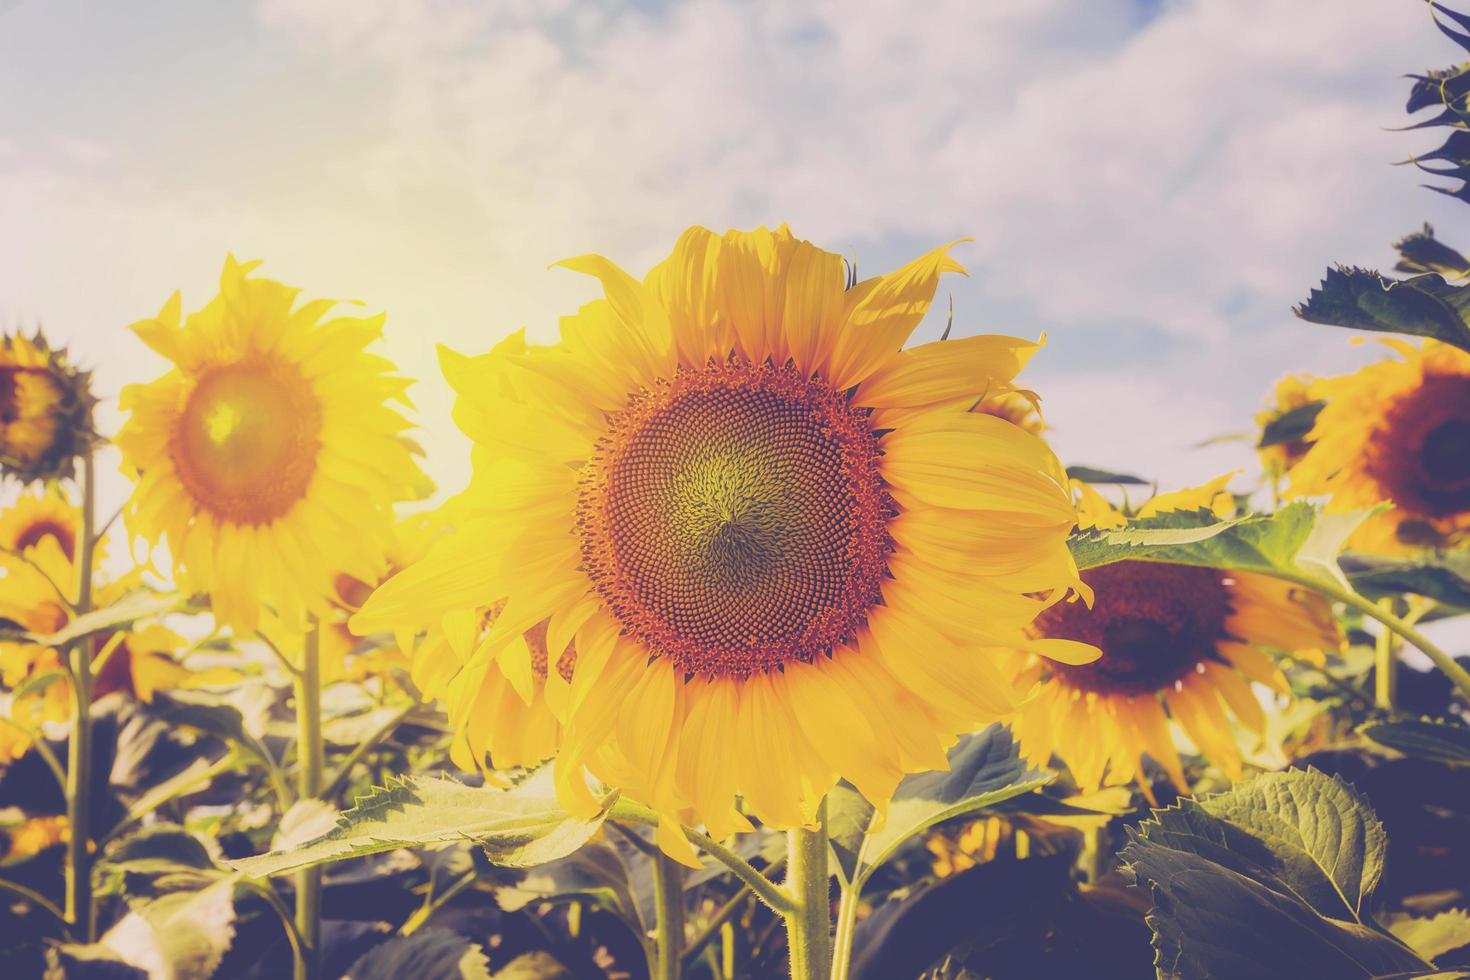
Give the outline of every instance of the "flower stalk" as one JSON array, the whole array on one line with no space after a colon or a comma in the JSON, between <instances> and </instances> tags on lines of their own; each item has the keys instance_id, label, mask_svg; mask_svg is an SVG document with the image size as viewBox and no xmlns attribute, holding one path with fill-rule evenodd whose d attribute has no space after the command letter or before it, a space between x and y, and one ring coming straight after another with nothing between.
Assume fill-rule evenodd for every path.
<instances>
[{"instance_id":1,"label":"flower stalk","mask_svg":"<svg viewBox=\"0 0 1470 980\"><path fill-rule=\"evenodd\" d=\"M90 714L93 672L91 660L92 636L85 635L72 642L67 653L74 709L66 775L67 810L69 831L66 872L65 918L81 941L90 942L94 939L91 878L91 799L92 727ZM81 457L82 484L81 529L75 567L74 611L79 617L92 609L92 568L96 542L95 527L95 466L91 450Z\"/></svg>"},{"instance_id":2,"label":"flower stalk","mask_svg":"<svg viewBox=\"0 0 1470 980\"><path fill-rule=\"evenodd\" d=\"M320 621L312 614L304 640L302 662L293 676L298 727L297 758L297 799L303 800L321 797L324 780L324 746L322 730L320 656ZM320 915L322 872L320 866L303 870L297 873L295 921L302 948L295 965L296 980L310 980L317 975L320 955Z\"/></svg>"},{"instance_id":3,"label":"flower stalk","mask_svg":"<svg viewBox=\"0 0 1470 980\"><path fill-rule=\"evenodd\" d=\"M685 923L682 867L660 851L654 855L654 880L656 915L656 953L652 973L654 980L679 980L682 970Z\"/></svg>"},{"instance_id":4,"label":"flower stalk","mask_svg":"<svg viewBox=\"0 0 1470 980\"><path fill-rule=\"evenodd\" d=\"M796 828L789 831L789 852L786 888L796 907L786 915L786 923L792 980L826 980L832 969L833 956L828 857L827 804L824 798L818 809L815 829Z\"/></svg>"}]
</instances>

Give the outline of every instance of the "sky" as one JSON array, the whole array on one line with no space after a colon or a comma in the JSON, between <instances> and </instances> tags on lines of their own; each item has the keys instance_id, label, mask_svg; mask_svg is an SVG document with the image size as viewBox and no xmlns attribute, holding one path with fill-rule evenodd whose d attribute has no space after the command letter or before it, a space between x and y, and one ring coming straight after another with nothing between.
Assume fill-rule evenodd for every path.
<instances>
[{"instance_id":1,"label":"sky","mask_svg":"<svg viewBox=\"0 0 1470 980\"><path fill-rule=\"evenodd\" d=\"M1418 173L1389 164L1436 145L1435 132L1401 133L1407 73L1457 60L1418 0L932 0L928 2L469 2L465 0L264 0L235 3L0 0L0 328L42 326L96 372L104 432L117 427L116 391L166 369L127 329L182 288L186 311L212 296L226 252L266 262L261 271L317 295L350 298L387 313L385 351L411 378L430 472L451 493L468 474L468 443L453 427L434 347L482 352L515 328L549 341L558 318L596 294L592 282L547 265L566 256L599 251L641 276L691 223L719 229L781 223L856 262L861 277L890 269L942 242L973 237L954 253L970 272L942 283L938 306L954 301L954 335L990 332L1049 338L1024 377L1040 396L1063 461L1125 471L1177 487L1253 462L1247 442L1195 443L1246 429L1276 377L1290 371L1339 372L1374 355L1340 331L1297 321L1289 313L1333 262L1390 267L1390 241L1431 220L1452 244L1469 245L1465 206L1422 189ZM103 498L120 502L126 484L107 462ZM924 323L920 339L938 336L947 309Z\"/></svg>"}]
</instances>

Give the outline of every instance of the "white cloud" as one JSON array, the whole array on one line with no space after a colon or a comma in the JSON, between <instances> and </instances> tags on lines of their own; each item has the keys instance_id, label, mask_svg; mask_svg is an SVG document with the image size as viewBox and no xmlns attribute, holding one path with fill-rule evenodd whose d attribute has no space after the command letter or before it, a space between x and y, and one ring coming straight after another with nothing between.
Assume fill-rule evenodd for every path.
<instances>
[{"instance_id":1,"label":"white cloud","mask_svg":"<svg viewBox=\"0 0 1470 980\"><path fill-rule=\"evenodd\" d=\"M1165 4L1149 22L1131 0L800 4L698 0L652 9L555 2L265 0L256 6L265 35L215 31L213 44L259 44L265 55L221 47L189 115L145 136L141 121L150 103L183 107L176 77L138 95L136 136L104 138L87 120L56 119L47 133L10 132L0 151L0 208L13 232L0 239L0 318L57 323L101 365L109 389L159 368L118 326L152 312L176 285L202 301L226 248L269 259L266 269L317 294L358 296L389 313L389 352L414 376L437 472L452 487L465 467L432 354L435 340L480 350L521 324L546 335L592 288L547 262L596 249L639 271L660 257L686 223L726 226L788 220L799 233L857 256L865 273L904 259L910 247L974 234L964 258L975 276L956 287L957 324L1052 335L1036 371L1064 455L1181 481L1233 462L1230 451L1180 452L1197 439L1245 427L1270 378L1288 368L1341 366L1352 359L1337 336L1292 324L1287 313L1331 260L1384 264L1387 239L1450 207L1386 164L1425 144L1425 136L1382 132L1401 120L1402 74L1454 56L1421 15L1373 0L1228 0ZM254 88L275 77L293 80L294 94L263 102ZM991 303L1019 314L1006 324L987 312Z\"/></svg>"}]
</instances>

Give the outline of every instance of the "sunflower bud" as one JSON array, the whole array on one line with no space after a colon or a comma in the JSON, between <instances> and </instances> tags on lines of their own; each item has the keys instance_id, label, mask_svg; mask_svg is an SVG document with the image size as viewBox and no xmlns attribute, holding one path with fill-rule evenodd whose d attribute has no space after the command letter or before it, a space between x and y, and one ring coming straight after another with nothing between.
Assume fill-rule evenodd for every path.
<instances>
[{"instance_id":1,"label":"sunflower bud","mask_svg":"<svg viewBox=\"0 0 1470 980\"><path fill-rule=\"evenodd\" d=\"M19 333L0 337L0 472L17 477L24 484L67 477L73 473L76 457L87 450L93 438L92 411L95 401L90 391L90 373L79 370L69 362L65 349L52 349L39 331L31 339Z\"/></svg>"}]
</instances>

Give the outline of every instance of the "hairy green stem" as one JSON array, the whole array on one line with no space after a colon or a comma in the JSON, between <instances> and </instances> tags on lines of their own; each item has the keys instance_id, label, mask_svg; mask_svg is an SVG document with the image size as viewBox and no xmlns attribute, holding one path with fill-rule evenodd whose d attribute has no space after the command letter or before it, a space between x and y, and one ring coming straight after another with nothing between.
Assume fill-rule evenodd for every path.
<instances>
[{"instance_id":1,"label":"hairy green stem","mask_svg":"<svg viewBox=\"0 0 1470 980\"><path fill-rule=\"evenodd\" d=\"M789 831L787 889L796 906L786 917L788 944L792 980L826 980L831 970L833 953L832 944L828 856L829 846L826 822L826 799L819 805L815 829L796 828Z\"/></svg>"},{"instance_id":2,"label":"hairy green stem","mask_svg":"<svg viewBox=\"0 0 1470 980\"><path fill-rule=\"evenodd\" d=\"M685 917L682 867L660 851L654 855L654 882L656 917L656 954L651 969L653 980L679 980L682 974Z\"/></svg>"},{"instance_id":3,"label":"hairy green stem","mask_svg":"<svg viewBox=\"0 0 1470 980\"><path fill-rule=\"evenodd\" d=\"M94 938L92 907L90 832L91 810L92 726L90 712L92 693L91 635L85 635L71 643L67 655L70 669L74 714L68 749L66 784L68 827L65 916L79 939L90 943ZM82 482L81 527L75 567L76 583L72 607L77 616L90 612L92 605L92 567L95 550L95 468L92 454L89 450L81 459Z\"/></svg>"},{"instance_id":4,"label":"hairy green stem","mask_svg":"<svg viewBox=\"0 0 1470 980\"><path fill-rule=\"evenodd\" d=\"M320 661L319 655L320 623L315 614L309 618L307 633L304 640L302 663L293 676L298 727L297 752L297 796L299 800L320 798L324 781L324 747L322 731ZM320 948L320 916L322 872L319 866L297 872L295 921L303 949L295 964L296 980L310 980L318 975Z\"/></svg>"}]
</instances>

